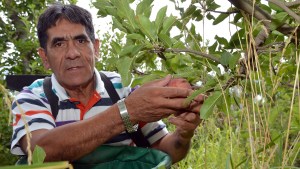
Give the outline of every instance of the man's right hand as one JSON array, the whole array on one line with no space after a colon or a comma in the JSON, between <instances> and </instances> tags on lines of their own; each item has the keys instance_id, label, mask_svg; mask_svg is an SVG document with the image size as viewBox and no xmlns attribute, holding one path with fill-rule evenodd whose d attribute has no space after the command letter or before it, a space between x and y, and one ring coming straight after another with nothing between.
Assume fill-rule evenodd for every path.
<instances>
[{"instance_id":1,"label":"man's right hand","mask_svg":"<svg viewBox=\"0 0 300 169\"><path fill-rule=\"evenodd\" d=\"M153 81L146 84L137 89L133 92L125 99L125 103L127 107L129 113L130 119L134 124L140 121L147 122L152 122L157 121L182 111L188 110L190 106L185 103L185 99L192 93L191 89L172 87L166 87L171 80L171 76L169 75L164 78L159 80ZM199 109L196 108L195 110L189 110L190 111L198 111L199 114Z\"/></svg>"}]
</instances>

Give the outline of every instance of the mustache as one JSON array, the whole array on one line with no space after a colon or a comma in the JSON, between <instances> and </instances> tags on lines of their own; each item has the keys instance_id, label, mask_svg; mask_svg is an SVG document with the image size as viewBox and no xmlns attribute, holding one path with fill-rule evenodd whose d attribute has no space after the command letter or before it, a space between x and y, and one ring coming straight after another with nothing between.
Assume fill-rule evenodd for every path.
<instances>
[{"instance_id":1,"label":"mustache","mask_svg":"<svg viewBox=\"0 0 300 169\"><path fill-rule=\"evenodd\" d=\"M83 67L84 66L84 62L81 60L75 60L77 61L73 60L71 61L67 61L64 63L64 67L65 69L69 69L79 67Z\"/></svg>"}]
</instances>

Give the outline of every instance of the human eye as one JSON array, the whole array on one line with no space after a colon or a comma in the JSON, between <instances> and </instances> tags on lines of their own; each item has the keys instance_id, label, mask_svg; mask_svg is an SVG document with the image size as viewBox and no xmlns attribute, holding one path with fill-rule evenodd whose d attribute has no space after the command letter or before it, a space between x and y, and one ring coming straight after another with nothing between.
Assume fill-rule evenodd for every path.
<instances>
[{"instance_id":1,"label":"human eye","mask_svg":"<svg viewBox=\"0 0 300 169\"><path fill-rule=\"evenodd\" d=\"M63 47L65 44L65 40L62 38L55 38L54 40L53 38L52 45L52 46L56 48Z\"/></svg>"},{"instance_id":2,"label":"human eye","mask_svg":"<svg viewBox=\"0 0 300 169\"><path fill-rule=\"evenodd\" d=\"M83 45L88 43L88 37L85 35L79 35L74 38L75 39L77 44L79 45Z\"/></svg>"},{"instance_id":3,"label":"human eye","mask_svg":"<svg viewBox=\"0 0 300 169\"><path fill-rule=\"evenodd\" d=\"M63 43L61 42L56 42L54 45L54 47L62 47L63 45Z\"/></svg>"},{"instance_id":4,"label":"human eye","mask_svg":"<svg viewBox=\"0 0 300 169\"><path fill-rule=\"evenodd\" d=\"M78 39L78 43L82 44L86 43L86 39Z\"/></svg>"}]
</instances>

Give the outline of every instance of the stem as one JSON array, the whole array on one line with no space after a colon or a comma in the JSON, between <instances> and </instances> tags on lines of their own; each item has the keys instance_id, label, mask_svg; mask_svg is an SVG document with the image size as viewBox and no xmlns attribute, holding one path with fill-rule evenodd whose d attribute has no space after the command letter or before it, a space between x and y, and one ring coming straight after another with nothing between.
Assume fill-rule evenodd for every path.
<instances>
[{"instance_id":1,"label":"stem","mask_svg":"<svg viewBox=\"0 0 300 169\"><path fill-rule=\"evenodd\" d=\"M217 63L220 63L220 60L217 58L215 56L204 53L197 51L189 49L165 49L165 52L170 52L179 53L184 52L193 54L204 57L205 58L209 59Z\"/></svg>"},{"instance_id":2,"label":"stem","mask_svg":"<svg viewBox=\"0 0 300 169\"><path fill-rule=\"evenodd\" d=\"M293 111L293 104L294 104L297 87L298 86L299 88L299 74L300 60L300 56L297 51L296 49L296 56L298 56L297 63L296 77L295 78L293 92L290 108L288 123L286 134L286 138L285 143L283 155L282 165L282 169L283 169L286 164L286 160L288 160L286 156L288 145L290 130L292 117Z\"/></svg>"}]
</instances>

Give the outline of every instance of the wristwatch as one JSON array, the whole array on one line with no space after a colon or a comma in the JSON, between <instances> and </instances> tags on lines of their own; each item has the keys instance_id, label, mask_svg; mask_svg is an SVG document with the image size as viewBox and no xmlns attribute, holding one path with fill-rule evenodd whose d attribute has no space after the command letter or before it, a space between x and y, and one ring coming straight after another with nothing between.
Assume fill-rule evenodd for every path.
<instances>
[{"instance_id":1,"label":"wristwatch","mask_svg":"<svg viewBox=\"0 0 300 169\"><path fill-rule=\"evenodd\" d=\"M130 122L130 118L124 101L126 99L124 98L120 100L117 103L117 105L119 109L122 121L123 121L125 128L128 133L132 133L137 131L138 127L138 124L133 125L131 121Z\"/></svg>"}]
</instances>

